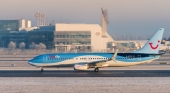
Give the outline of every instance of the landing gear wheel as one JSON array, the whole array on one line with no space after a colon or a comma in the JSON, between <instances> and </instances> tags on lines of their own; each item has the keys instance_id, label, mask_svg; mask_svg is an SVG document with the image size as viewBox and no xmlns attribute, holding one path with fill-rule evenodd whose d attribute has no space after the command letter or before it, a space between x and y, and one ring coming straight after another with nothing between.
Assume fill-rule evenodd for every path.
<instances>
[{"instance_id":1,"label":"landing gear wheel","mask_svg":"<svg viewBox=\"0 0 170 93\"><path fill-rule=\"evenodd\" d=\"M44 71L42 67L41 70L42 73Z\"/></svg>"},{"instance_id":2,"label":"landing gear wheel","mask_svg":"<svg viewBox=\"0 0 170 93\"><path fill-rule=\"evenodd\" d=\"M99 70L99 68L97 66L94 70L94 72L98 72Z\"/></svg>"}]
</instances>

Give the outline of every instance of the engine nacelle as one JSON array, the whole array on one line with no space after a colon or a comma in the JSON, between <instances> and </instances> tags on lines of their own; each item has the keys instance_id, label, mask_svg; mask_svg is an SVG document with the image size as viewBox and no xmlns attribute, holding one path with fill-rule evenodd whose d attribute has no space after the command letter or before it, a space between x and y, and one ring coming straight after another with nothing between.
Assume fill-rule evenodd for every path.
<instances>
[{"instance_id":1,"label":"engine nacelle","mask_svg":"<svg viewBox=\"0 0 170 93\"><path fill-rule=\"evenodd\" d=\"M75 70L87 70L89 68L88 64L75 64L74 67Z\"/></svg>"}]
</instances>

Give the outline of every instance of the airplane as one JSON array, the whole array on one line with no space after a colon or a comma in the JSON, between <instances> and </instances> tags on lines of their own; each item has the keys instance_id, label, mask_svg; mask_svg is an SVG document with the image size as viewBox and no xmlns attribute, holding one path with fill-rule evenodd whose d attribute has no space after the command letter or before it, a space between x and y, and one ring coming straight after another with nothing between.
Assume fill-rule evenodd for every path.
<instances>
[{"instance_id":1,"label":"airplane","mask_svg":"<svg viewBox=\"0 0 170 93\"><path fill-rule=\"evenodd\" d=\"M144 46L144 47L138 50L130 52L124 53L118 53L118 51L117 49L115 53L59 53L47 54L43 54L36 56L32 59L28 61L28 65L29 64L36 67L41 67L41 72L45 71L43 69L43 68L48 67L74 67L74 70L87 70L90 68L94 68L94 72L98 72L99 70L99 68L108 67L116 67L131 66L146 63L152 62L154 60L159 59L160 55L164 54L159 52L160 45L164 31L164 28L159 28L155 33L148 41Z\"/></svg>"}]
</instances>

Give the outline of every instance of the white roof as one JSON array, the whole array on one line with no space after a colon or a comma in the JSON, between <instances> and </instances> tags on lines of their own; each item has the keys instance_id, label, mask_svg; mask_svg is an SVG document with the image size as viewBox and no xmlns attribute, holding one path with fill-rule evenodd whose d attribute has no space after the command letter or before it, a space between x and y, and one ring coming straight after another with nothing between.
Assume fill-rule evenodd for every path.
<instances>
[{"instance_id":1,"label":"white roof","mask_svg":"<svg viewBox=\"0 0 170 93\"><path fill-rule=\"evenodd\" d=\"M55 31L91 31L92 29L96 29L101 30L101 26L97 24L55 24L55 28L56 26Z\"/></svg>"}]
</instances>

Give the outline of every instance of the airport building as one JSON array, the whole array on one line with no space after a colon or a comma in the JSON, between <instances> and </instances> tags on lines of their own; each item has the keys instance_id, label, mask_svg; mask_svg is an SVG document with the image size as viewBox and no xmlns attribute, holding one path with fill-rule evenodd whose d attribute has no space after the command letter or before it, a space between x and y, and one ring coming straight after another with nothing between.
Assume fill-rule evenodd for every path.
<instances>
[{"instance_id":1,"label":"airport building","mask_svg":"<svg viewBox=\"0 0 170 93\"><path fill-rule=\"evenodd\" d=\"M27 45L28 49L30 44L31 45L33 43L37 44L41 43L45 44L47 49L54 49L54 36L55 26L42 26L38 27L38 28L27 32L28 34L27 33L28 37L27 40L28 40Z\"/></svg>"},{"instance_id":2,"label":"airport building","mask_svg":"<svg viewBox=\"0 0 170 93\"><path fill-rule=\"evenodd\" d=\"M26 46L29 50L29 46L33 43L37 44L41 43L45 44L47 49L50 49L55 50L59 52L71 52L69 51L76 52L92 51L95 52L114 52L114 48L119 48L119 51L130 51L140 49L147 41L148 40L140 41L142 40L137 41L139 40L131 41L133 40L125 41L114 41L112 37L108 34L107 29L108 20L106 11L102 9L102 22L101 26L98 24L84 24L58 23L51 25L40 25L43 24L38 22L45 22L43 21L37 21L39 25L32 27L31 22L31 21L23 19L17 20L0 20L0 47L8 47L8 45L10 41L14 41L16 44L17 48L19 47L19 43L23 42L27 45ZM166 48L168 44L164 44Z\"/></svg>"},{"instance_id":3,"label":"airport building","mask_svg":"<svg viewBox=\"0 0 170 93\"><path fill-rule=\"evenodd\" d=\"M0 47L7 47L10 41L11 41L15 42L17 47L19 46L19 43L24 42L26 43L27 41L27 34L26 30L24 30L22 29L31 28L31 21L23 19L19 19L17 20L0 20Z\"/></svg>"},{"instance_id":4,"label":"airport building","mask_svg":"<svg viewBox=\"0 0 170 93\"><path fill-rule=\"evenodd\" d=\"M113 40L109 34L107 33L107 29L108 19L107 10L102 9L102 15L101 20L102 18L102 26L101 26L97 24L68 24L70 23L64 24L55 24L54 38L54 42L55 50L60 51L66 51L64 52L72 51L76 51L74 52L81 51L88 51L99 52L103 51L104 52L109 51L108 42L112 42Z\"/></svg>"},{"instance_id":5,"label":"airport building","mask_svg":"<svg viewBox=\"0 0 170 93\"><path fill-rule=\"evenodd\" d=\"M25 28L30 28L31 26L31 21L23 19L20 19L16 20L0 20L0 31L20 31L20 29Z\"/></svg>"},{"instance_id":6,"label":"airport building","mask_svg":"<svg viewBox=\"0 0 170 93\"><path fill-rule=\"evenodd\" d=\"M113 41L113 40L109 34L105 31L103 33L101 25L96 24L55 24L54 40L55 48L56 50L71 51L69 50L89 51L93 50L94 51L107 51L107 44L109 41Z\"/></svg>"},{"instance_id":7,"label":"airport building","mask_svg":"<svg viewBox=\"0 0 170 93\"><path fill-rule=\"evenodd\" d=\"M0 20L0 31L18 31L20 26L20 21L18 20Z\"/></svg>"},{"instance_id":8,"label":"airport building","mask_svg":"<svg viewBox=\"0 0 170 93\"><path fill-rule=\"evenodd\" d=\"M10 41L14 41L18 47L19 43L23 42L25 43L27 48L33 43L37 44L42 43L46 45L47 49L53 49L57 51L63 52L76 51L107 51L108 49L108 42L112 42L113 40L109 34L107 32L107 24L108 24L106 12L102 8L102 26L101 26L97 24L79 24L61 23L57 23L53 25L39 25L36 27L32 27L31 25L31 21L23 19L17 20L0 20L0 47L7 47Z\"/></svg>"},{"instance_id":9,"label":"airport building","mask_svg":"<svg viewBox=\"0 0 170 93\"><path fill-rule=\"evenodd\" d=\"M103 36L102 33L102 28L100 25L96 24L65 24L57 23L57 24L49 26L41 26L37 29L32 30L27 32L28 34L28 45L31 45L32 42L36 43L34 44L44 43L47 47L47 49L55 49L56 51L63 52L76 51L74 52L83 51L107 51L107 43L113 40L110 35L106 32L105 31Z\"/></svg>"}]
</instances>

